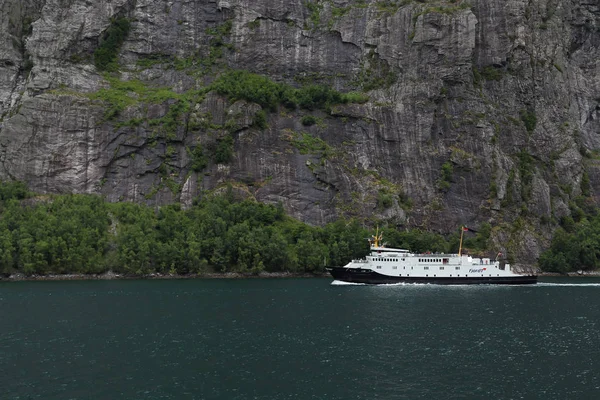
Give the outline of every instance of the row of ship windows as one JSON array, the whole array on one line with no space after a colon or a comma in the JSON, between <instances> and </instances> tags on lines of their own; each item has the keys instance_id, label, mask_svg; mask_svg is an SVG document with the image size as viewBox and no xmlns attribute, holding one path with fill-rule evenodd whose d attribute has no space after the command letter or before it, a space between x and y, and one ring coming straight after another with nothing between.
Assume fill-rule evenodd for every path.
<instances>
[{"instance_id":1,"label":"row of ship windows","mask_svg":"<svg viewBox=\"0 0 600 400\"><path fill-rule=\"evenodd\" d=\"M418 259L418 262L430 262L428 263L442 262L446 265L449 261L450 260L446 258L440 259L419 258L421 259ZM376 261L381 261L386 262L397 261L400 259L386 258L377 258L373 260ZM401 261L405 261L405 258L402 258Z\"/></svg>"},{"instance_id":2,"label":"row of ship windows","mask_svg":"<svg viewBox=\"0 0 600 400\"><path fill-rule=\"evenodd\" d=\"M446 268L442 266L441 266L437 268L439 268L439 270L443 270ZM425 266L427 267L423 267L424 270L429 270L429 267ZM377 269L381 269L383 267L379 266L376 266ZM392 266L392 269L397 269L397 266ZM460 267L455 267L455 270L460 270ZM410 267L411 271L413 268L414 267ZM403 267L403 269L406 269L406 267Z\"/></svg>"}]
</instances>

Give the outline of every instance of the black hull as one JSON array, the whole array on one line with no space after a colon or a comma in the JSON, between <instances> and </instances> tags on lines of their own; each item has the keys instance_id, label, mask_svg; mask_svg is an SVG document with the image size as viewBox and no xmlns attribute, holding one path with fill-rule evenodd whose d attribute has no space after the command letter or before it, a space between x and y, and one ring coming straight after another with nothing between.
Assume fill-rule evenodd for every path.
<instances>
[{"instance_id":1,"label":"black hull","mask_svg":"<svg viewBox=\"0 0 600 400\"><path fill-rule=\"evenodd\" d=\"M505 277L414 277L402 276L396 277L392 276L382 275L367 269L351 269L340 267L328 268L328 270L336 280L352 283L379 284L414 283L423 284L457 285L476 284L501 284L516 285L537 284L537 276L533 275L520 275Z\"/></svg>"}]
</instances>

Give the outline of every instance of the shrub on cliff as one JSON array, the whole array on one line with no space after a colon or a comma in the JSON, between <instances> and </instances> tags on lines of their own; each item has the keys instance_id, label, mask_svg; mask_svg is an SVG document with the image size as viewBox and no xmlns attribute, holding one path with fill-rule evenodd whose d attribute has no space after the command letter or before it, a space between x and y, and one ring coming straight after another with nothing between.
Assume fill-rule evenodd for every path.
<instances>
[{"instance_id":1,"label":"shrub on cliff","mask_svg":"<svg viewBox=\"0 0 600 400\"><path fill-rule=\"evenodd\" d=\"M30 194L25 184L21 182L15 181L0 181L0 200L5 201L11 199L23 199L28 198Z\"/></svg>"},{"instance_id":2,"label":"shrub on cliff","mask_svg":"<svg viewBox=\"0 0 600 400\"><path fill-rule=\"evenodd\" d=\"M117 62L118 54L122 45L127 37L129 33L131 25L129 19L123 17L116 19L112 19L110 24L105 33L103 38L100 43L99 47L94 51L94 61L95 65L99 71L116 71L118 68Z\"/></svg>"},{"instance_id":3,"label":"shrub on cliff","mask_svg":"<svg viewBox=\"0 0 600 400\"><path fill-rule=\"evenodd\" d=\"M235 70L223 74L212 84L211 89L234 100L244 100L256 103L274 112L279 105L292 109L299 107L311 110L321 109L326 110L335 104L352 103L363 103L368 101L368 96L354 92L343 94L325 85L310 85L299 88L294 88L286 84L274 82L266 77L241 70Z\"/></svg>"}]
</instances>

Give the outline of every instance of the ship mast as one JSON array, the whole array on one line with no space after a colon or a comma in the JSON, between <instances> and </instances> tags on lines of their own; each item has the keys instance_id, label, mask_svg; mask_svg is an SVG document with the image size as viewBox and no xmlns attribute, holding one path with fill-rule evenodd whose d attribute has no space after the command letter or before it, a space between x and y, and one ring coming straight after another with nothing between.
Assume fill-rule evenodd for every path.
<instances>
[{"instance_id":1,"label":"ship mast","mask_svg":"<svg viewBox=\"0 0 600 400\"><path fill-rule=\"evenodd\" d=\"M459 252L458 254L460 258L462 251L463 234L464 235L465 228L463 225L461 228L461 234L459 248Z\"/></svg>"},{"instance_id":2,"label":"ship mast","mask_svg":"<svg viewBox=\"0 0 600 400\"><path fill-rule=\"evenodd\" d=\"M376 234L372 236L371 240L368 241L372 244L370 245L375 248L382 247L382 242L383 230L380 235L377 226Z\"/></svg>"}]
</instances>

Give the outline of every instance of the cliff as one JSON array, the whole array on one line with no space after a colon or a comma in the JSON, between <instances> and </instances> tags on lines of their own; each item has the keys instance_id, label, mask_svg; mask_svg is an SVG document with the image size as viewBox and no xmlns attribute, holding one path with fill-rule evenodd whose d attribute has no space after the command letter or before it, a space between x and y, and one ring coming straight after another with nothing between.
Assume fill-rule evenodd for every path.
<instances>
[{"instance_id":1,"label":"cliff","mask_svg":"<svg viewBox=\"0 0 600 400\"><path fill-rule=\"evenodd\" d=\"M584 206L597 206L600 187L600 4L589 0L457 0L453 1L293 0L216 0L196 1L118 0L91 2L83 0L0 0L0 178L23 180L33 190L44 193L98 193L113 201L133 201L159 205L178 201L188 206L197 195L230 185L246 195L268 203L282 202L288 213L311 224L323 224L342 216L377 217L402 225L444 232L454 231L462 224L473 226L491 222L493 243L523 262L534 262L560 220ZM323 85L341 92L358 91L369 95L369 101L310 108L269 107L209 89L224 72L244 70L293 87ZM129 25L112 61L102 66L100 58L122 20Z\"/></svg>"}]
</instances>

